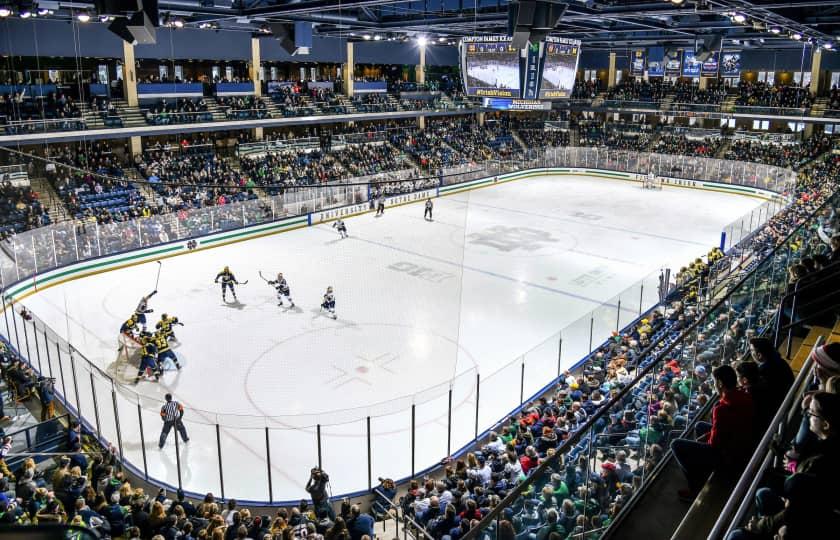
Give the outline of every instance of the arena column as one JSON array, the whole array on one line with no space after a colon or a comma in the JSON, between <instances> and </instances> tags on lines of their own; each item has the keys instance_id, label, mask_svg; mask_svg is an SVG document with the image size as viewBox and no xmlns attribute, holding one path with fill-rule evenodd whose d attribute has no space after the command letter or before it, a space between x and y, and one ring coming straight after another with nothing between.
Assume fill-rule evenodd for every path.
<instances>
[{"instance_id":1,"label":"arena column","mask_svg":"<svg viewBox=\"0 0 840 540\"><path fill-rule=\"evenodd\" d=\"M249 68L250 78L254 87L254 93L255 99L260 99L262 92L262 82L260 78L261 57L260 40L257 38L252 38L251 43L251 60ZM256 140L263 140L263 127L257 127L253 129L253 135Z\"/></svg>"},{"instance_id":2,"label":"arena column","mask_svg":"<svg viewBox=\"0 0 840 540\"><path fill-rule=\"evenodd\" d=\"M425 130L425 117L421 115L417 117L417 125L418 129L423 130Z\"/></svg>"},{"instance_id":3,"label":"arena column","mask_svg":"<svg viewBox=\"0 0 840 540\"><path fill-rule=\"evenodd\" d=\"M616 82L616 74L617 56L615 52L610 52L609 57L608 83L608 87L611 88L615 86Z\"/></svg>"},{"instance_id":4,"label":"arena column","mask_svg":"<svg viewBox=\"0 0 840 540\"><path fill-rule=\"evenodd\" d=\"M134 45L122 40L123 50L123 81L124 97L130 107L138 107L138 101L136 67Z\"/></svg>"},{"instance_id":5,"label":"arena column","mask_svg":"<svg viewBox=\"0 0 840 540\"><path fill-rule=\"evenodd\" d=\"M702 77L702 75L699 79L698 88L700 90L706 90L708 87L709 77Z\"/></svg>"},{"instance_id":6,"label":"arena column","mask_svg":"<svg viewBox=\"0 0 840 540\"><path fill-rule=\"evenodd\" d=\"M346 53L346 61L342 68L342 76L344 83L345 92L348 97L352 98L354 94L354 46L353 42L348 41L346 45L347 46Z\"/></svg>"},{"instance_id":7,"label":"arena column","mask_svg":"<svg viewBox=\"0 0 840 540\"><path fill-rule=\"evenodd\" d=\"M426 44L422 41L419 45L419 64L415 66L415 78L418 85L425 85L426 52Z\"/></svg>"},{"instance_id":8,"label":"arena column","mask_svg":"<svg viewBox=\"0 0 840 540\"><path fill-rule=\"evenodd\" d=\"M816 47L812 55L810 89L809 89L812 94L818 94L820 88L822 71L821 70L822 49Z\"/></svg>"}]
</instances>

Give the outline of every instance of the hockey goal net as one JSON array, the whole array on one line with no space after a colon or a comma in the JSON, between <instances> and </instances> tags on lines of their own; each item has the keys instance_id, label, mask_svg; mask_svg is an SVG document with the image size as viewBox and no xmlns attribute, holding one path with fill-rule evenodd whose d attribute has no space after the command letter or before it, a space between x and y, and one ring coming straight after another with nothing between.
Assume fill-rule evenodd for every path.
<instances>
[{"instance_id":1,"label":"hockey goal net","mask_svg":"<svg viewBox=\"0 0 840 540\"><path fill-rule=\"evenodd\" d=\"M652 174L642 175L642 187L645 189L662 189L663 181L662 177L658 175Z\"/></svg>"},{"instance_id":2,"label":"hockey goal net","mask_svg":"<svg viewBox=\"0 0 840 540\"><path fill-rule=\"evenodd\" d=\"M129 380L139 365L142 352L142 345L139 340L133 337L120 332L118 339L119 344L114 369L119 378Z\"/></svg>"}]
</instances>

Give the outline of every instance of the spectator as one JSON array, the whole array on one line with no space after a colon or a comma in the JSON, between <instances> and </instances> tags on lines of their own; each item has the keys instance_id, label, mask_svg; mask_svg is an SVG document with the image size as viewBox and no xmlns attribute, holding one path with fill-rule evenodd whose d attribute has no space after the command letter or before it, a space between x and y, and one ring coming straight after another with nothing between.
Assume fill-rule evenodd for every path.
<instances>
[{"instance_id":1,"label":"spectator","mask_svg":"<svg viewBox=\"0 0 840 540\"><path fill-rule=\"evenodd\" d=\"M680 491L680 497L693 499L711 473L722 468L732 471L738 471L748 458L754 442L752 426L754 413L752 400L746 392L737 388L737 376L734 369L726 364L713 369L715 387L720 397L712 412L712 423L698 422L695 432L698 436L697 440L677 439L670 444L678 464L685 474L688 481L689 489Z\"/></svg>"},{"instance_id":2,"label":"spectator","mask_svg":"<svg viewBox=\"0 0 840 540\"><path fill-rule=\"evenodd\" d=\"M776 410L787 394L794 381L794 375L788 363L783 359L770 340L766 338L751 338L749 344L751 357L758 365L759 376L766 382L769 402L768 404L772 410Z\"/></svg>"}]
</instances>

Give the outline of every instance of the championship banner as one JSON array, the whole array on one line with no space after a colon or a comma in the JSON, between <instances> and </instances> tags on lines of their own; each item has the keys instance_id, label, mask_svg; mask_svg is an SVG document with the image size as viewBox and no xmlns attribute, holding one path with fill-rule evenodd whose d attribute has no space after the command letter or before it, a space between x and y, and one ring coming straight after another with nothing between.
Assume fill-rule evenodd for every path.
<instances>
[{"instance_id":1,"label":"championship banner","mask_svg":"<svg viewBox=\"0 0 840 540\"><path fill-rule=\"evenodd\" d=\"M632 76L643 76L645 71L647 61L646 52L644 49L637 49L632 51L630 66L630 72Z\"/></svg>"},{"instance_id":2,"label":"championship banner","mask_svg":"<svg viewBox=\"0 0 840 540\"><path fill-rule=\"evenodd\" d=\"M650 47L647 51L647 65L648 77L662 77L665 73L665 52L664 47Z\"/></svg>"},{"instance_id":3,"label":"championship banner","mask_svg":"<svg viewBox=\"0 0 840 540\"><path fill-rule=\"evenodd\" d=\"M678 77L681 75L682 55L682 49L672 49L667 52L664 59L664 75Z\"/></svg>"},{"instance_id":4,"label":"championship banner","mask_svg":"<svg viewBox=\"0 0 840 540\"><path fill-rule=\"evenodd\" d=\"M736 77L740 76L741 70L741 63L740 52L726 52L721 55L720 66L720 73L722 77Z\"/></svg>"},{"instance_id":5,"label":"championship banner","mask_svg":"<svg viewBox=\"0 0 840 540\"><path fill-rule=\"evenodd\" d=\"M682 77L695 78L700 77L701 73L702 63L696 60L694 50L683 50L682 73Z\"/></svg>"},{"instance_id":6,"label":"championship banner","mask_svg":"<svg viewBox=\"0 0 840 540\"><path fill-rule=\"evenodd\" d=\"M716 77L718 73L719 67L719 52L715 51L706 61L702 63L701 72L702 77Z\"/></svg>"}]
</instances>

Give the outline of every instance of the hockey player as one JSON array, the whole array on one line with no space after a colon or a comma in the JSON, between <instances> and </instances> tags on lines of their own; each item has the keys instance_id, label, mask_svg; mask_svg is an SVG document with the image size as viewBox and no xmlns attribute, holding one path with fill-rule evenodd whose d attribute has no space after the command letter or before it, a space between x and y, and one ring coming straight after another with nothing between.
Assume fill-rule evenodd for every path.
<instances>
[{"instance_id":1,"label":"hockey player","mask_svg":"<svg viewBox=\"0 0 840 540\"><path fill-rule=\"evenodd\" d=\"M172 360L178 370L182 369L177 358L171 349L167 338L162 331L157 331L153 337L154 342L157 348L157 360L159 372L162 372L165 361L167 358Z\"/></svg>"},{"instance_id":2,"label":"hockey player","mask_svg":"<svg viewBox=\"0 0 840 540\"><path fill-rule=\"evenodd\" d=\"M346 226L343 220L339 219L333 223L333 228L336 228L340 234L341 238L347 238L348 235L347 232Z\"/></svg>"},{"instance_id":3,"label":"hockey player","mask_svg":"<svg viewBox=\"0 0 840 540\"><path fill-rule=\"evenodd\" d=\"M335 312L335 297L333 291L333 287L329 286L326 291L323 297L323 301L321 305L321 309L326 311L331 314L333 319L337 319Z\"/></svg>"},{"instance_id":4,"label":"hockey player","mask_svg":"<svg viewBox=\"0 0 840 540\"><path fill-rule=\"evenodd\" d=\"M142 354L140 363L134 384L138 384L141 378L145 375L149 374L155 376L155 381L159 381L160 373L159 365L157 362L158 349L151 333L147 332L141 332Z\"/></svg>"},{"instance_id":5,"label":"hockey player","mask_svg":"<svg viewBox=\"0 0 840 540\"><path fill-rule=\"evenodd\" d=\"M124 323L122 325L120 329L120 333L133 340L136 340L136 335L138 331L137 320L136 314L132 314L130 318Z\"/></svg>"},{"instance_id":6,"label":"hockey player","mask_svg":"<svg viewBox=\"0 0 840 540\"><path fill-rule=\"evenodd\" d=\"M230 270L228 266L225 266L223 270L216 276L215 283L219 283L221 278L222 294L223 302L226 302L226 292L229 287L236 303L237 299L236 293L234 288L234 284L239 284L234 275Z\"/></svg>"},{"instance_id":7,"label":"hockey player","mask_svg":"<svg viewBox=\"0 0 840 540\"><path fill-rule=\"evenodd\" d=\"M160 321L156 325L156 330L162 332L166 336L168 340L177 340L174 334L174 330L171 328L175 325L183 326L183 323L180 322L177 317L169 317L165 312L161 317Z\"/></svg>"},{"instance_id":8,"label":"hockey player","mask_svg":"<svg viewBox=\"0 0 840 540\"><path fill-rule=\"evenodd\" d=\"M379 216L384 215L385 205L385 199L384 194L380 194L377 200L377 207L375 216Z\"/></svg>"},{"instance_id":9,"label":"hockey player","mask_svg":"<svg viewBox=\"0 0 840 540\"><path fill-rule=\"evenodd\" d=\"M290 289L281 271L277 276L277 280L268 281L268 284L273 286L276 290L278 303L279 306L283 306L283 297L289 302L291 308L296 307L290 296Z\"/></svg>"},{"instance_id":10,"label":"hockey player","mask_svg":"<svg viewBox=\"0 0 840 540\"><path fill-rule=\"evenodd\" d=\"M157 293L156 289L149 294L142 297L137 306L135 310L135 314L137 321L141 326L144 331L146 330L146 313L152 313L154 310L148 307L148 303L149 299Z\"/></svg>"},{"instance_id":11,"label":"hockey player","mask_svg":"<svg viewBox=\"0 0 840 540\"><path fill-rule=\"evenodd\" d=\"M428 221L432 221L432 217L433 203L430 198L427 198L426 203L425 201L424 219L427 219Z\"/></svg>"}]
</instances>

